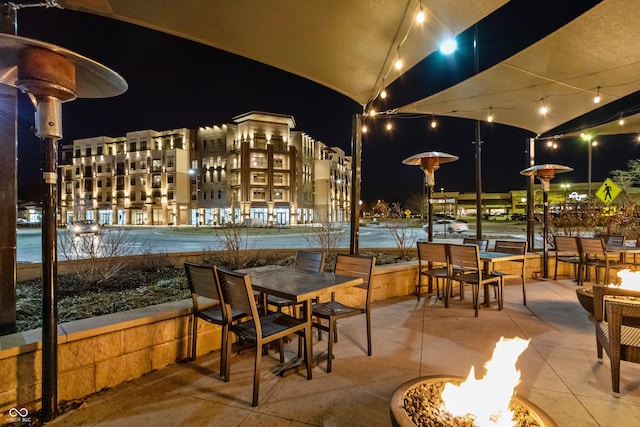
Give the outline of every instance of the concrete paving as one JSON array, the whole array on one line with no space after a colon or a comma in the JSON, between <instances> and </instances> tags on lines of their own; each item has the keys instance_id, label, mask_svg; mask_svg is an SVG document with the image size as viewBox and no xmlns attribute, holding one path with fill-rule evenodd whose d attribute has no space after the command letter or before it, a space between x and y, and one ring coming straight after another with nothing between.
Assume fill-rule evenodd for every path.
<instances>
[{"instance_id":1,"label":"concrete paving","mask_svg":"<svg viewBox=\"0 0 640 427\"><path fill-rule=\"evenodd\" d=\"M395 388L409 380L426 375L447 375L466 376L473 364L477 374L482 373L500 336L530 338L532 342L517 362L523 376L516 393L536 404L560 426L601 426L640 425L640 365L622 361L620 399L612 396L609 360L605 354L604 363L597 362L594 328L575 296L575 284L568 280L529 281L527 285L527 306L523 306L521 288L517 280L508 283L505 289L505 309L499 312L496 306L481 309L479 317L475 319L470 299L454 300L447 310L438 299L401 297L375 303L372 311L373 355L367 358L364 316L350 318L339 323L339 341L334 347L335 358L332 373L326 374L324 362L314 368L312 381L307 380L303 372L278 378L272 371L279 365L277 354L272 352L262 362L259 406L251 407L254 353L247 351L232 356L230 381L226 383L219 376L219 352L161 370L89 397L79 408L64 414L47 424L51 426L81 425L86 426L193 426L390 426L389 403ZM326 335L323 341L314 340L314 351L326 350ZM294 356L297 340L287 345L287 357Z\"/></svg>"}]
</instances>

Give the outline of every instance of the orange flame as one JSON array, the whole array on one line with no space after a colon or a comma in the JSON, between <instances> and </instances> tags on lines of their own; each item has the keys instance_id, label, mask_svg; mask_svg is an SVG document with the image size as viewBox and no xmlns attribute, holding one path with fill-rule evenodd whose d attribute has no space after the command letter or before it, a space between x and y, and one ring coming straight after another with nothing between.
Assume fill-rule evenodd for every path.
<instances>
[{"instance_id":1,"label":"orange flame","mask_svg":"<svg viewBox=\"0 0 640 427\"><path fill-rule=\"evenodd\" d=\"M513 413L508 407L520 378L520 371L516 369L515 364L521 353L527 348L530 341L518 337L511 339L501 338L497 343L490 361L485 365L486 373L485 377L479 380L475 379L474 370L472 366L467 379L458 386L450 383L446 384L441 395L447 411L455 416L463 416L468 415L474 418L474 423L480 427L489 426L513 426Z\"/></svg>"}]
</instances>

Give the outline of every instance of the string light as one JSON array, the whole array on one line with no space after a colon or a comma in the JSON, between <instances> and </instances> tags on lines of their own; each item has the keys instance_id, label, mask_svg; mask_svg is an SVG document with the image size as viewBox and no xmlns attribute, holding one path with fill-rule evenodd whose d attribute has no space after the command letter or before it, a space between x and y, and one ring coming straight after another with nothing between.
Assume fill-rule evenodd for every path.
<instances>
[{"instance_id":1,"label":"string light","mask_svg":"<svg viewBox=\"0 0 640 427\"><path fill-rule=\"evenodd\" d=\"M544 103L544 100L542 99L540 100L541 104L540 110L539 110L541 115L546 115L548 113L548 109Z\"/></svg>"},{"instance_id":2,"label":"string light","mask_svg":"<svg viewBox=\"0 0 640 427\"><path fill-rule=\"evenodd\" d=\"M380 96L382 99L386 99L387 95L386 89L382 89L381 94L380 92Z\"/></svg>"},{"instance_id":3,"label":"string light","mask_svg":"<svg viewBox=\"0 0 640 427\"><path fill-rule=\"evenodd\" d=\"M433 129L437 128L437 122L434 114L432 117L432 120L430 124L431 128Z\"/></svg>"},{"instance_id":4,"label":"string light","mask_svg":"<svg viewBox=\"0 0 640 427\"><path fill-rule=\"evenodd\" d=\"M599 91L600 87L598 85L597 90L597 92L595 97L593 98L593 102L596 104L600 103L601 99Z\"/></svg>"},{"instance_id":5,"label":"string light","mask_svg":"<svg viewBox=\"0 0 640 427\"><path fill-rule=\"evenodd\" d=\"M392 131L392 126L391 122L387 122L386 127L386 129L390 131L391 129Z\"/></svg>"},{"instance_id":6,"label":"string light","mask_svg":"<svg viewBox=\"0 0 640 427\"><path fill-rule=\"evenodd\" d=\"M362 133L367 133L368 129L366 125L363 125L362 128Z\"/></svg>"},{"instance_id":7,"label":"string light","mask_svg":"<svg viewBox=\"0 0 640 427\"><path fill-rule=\"evenodd\" d=\"M422 2L419 0L419 10L416 16L416 21L419 25L420 24L424 23L425 19L425 15L423 10L422 7Z\"/></svg>"},{"instance_id":8,"label":"string light","mask_svg":"<svg viewBox=\"0 0 640 427\"><path fill-rule=\"evenodd\" d=\"M487 120L489 123L493 122L493 120L492 107L490 106L489 110L489 114Z\"/></svg>"},{"instance_id":9,"label":"string light","mask_svg":"<svg viewBox=\"0 0 640 427\"><path fill-rule=\"evenodd\" d=\"M623 117L621 117L618 122L619 125L622 126L625 124L625 121Z\"/></svg>"}]
</instances>

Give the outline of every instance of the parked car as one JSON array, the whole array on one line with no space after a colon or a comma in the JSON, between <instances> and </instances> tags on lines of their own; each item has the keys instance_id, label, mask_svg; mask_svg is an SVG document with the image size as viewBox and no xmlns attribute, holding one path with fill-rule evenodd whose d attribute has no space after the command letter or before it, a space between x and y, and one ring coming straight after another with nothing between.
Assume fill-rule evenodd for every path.
<instances>
[{"instance_id":1,"label":"parked car","mask_svg":"<svg viewBox=\"0 0 640 427\"><path fill-rule=\"evenodd\" d=\"M433 216L434 220L455 220L455 217L452 216L448 214L439 213L435 213Z\"/></svg>"},{"instance_id":2,"label":"parked car","mask_svg":"<svg viewBox=\"0 0 640 427\"><path fill-rule=\"evenodd\" d=\"M68 231L74 235L87 234L100 234L100 227L95 221L91 220L82 220L80 221L75 221L69 224L68 227Z\"/></svg>"},{"instance_id":3,"label":"parked car","mask_svg":"<svg viewBox=\"0 0 640 427\"><path fill-rule=\"evenodd\" d=\"M493 215L489 215L487 219L490 221L506 221L510 219L510 216L507 214L491 214Z\"/></svg>"},{"instance_id":4,"label":"parked car","mask_svg":"<svg viewBox=\"0 0 640 427\"><path fill-rule=\"evenodd\" d=\"M468 224L466 222L459 220L444 219L440 219L433 222L434 227L433 229L434 233L446 233L444 232L453 233L461 233L469 230ZM429 224L425 224L424 227L426 232L428 232Z\"/></svg>"},{"instance_id":5,"label":"parked car","mask_svg":"<svg viewBox=\"0 0 640 427\"><path fill-rule=\"evenodd\" d=\"M511 215L511 220L516 221L525 221L527 220L527 216L526 214L516 213Z\"/></svg>"}]
</instances>

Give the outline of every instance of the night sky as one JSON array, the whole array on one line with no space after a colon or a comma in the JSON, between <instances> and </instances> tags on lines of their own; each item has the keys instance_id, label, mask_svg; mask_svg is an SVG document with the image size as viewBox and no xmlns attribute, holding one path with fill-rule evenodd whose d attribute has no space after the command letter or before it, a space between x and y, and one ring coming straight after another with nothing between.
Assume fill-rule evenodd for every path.
<instances>
[{"instance_id":1,"label":"night sky","mask_svg":"<svg viewBox=\"0 0 640 427\"><path fill-rule=\"evenodd\" d=\"M121 96L104 99L80 99L63 104L63 142L69 143L74 139L103 135L117 137L134 130L153 129L158 130L228 123L234 116L253 110L293 115L296 121L296 128L330 146L339 146L350 155L352 115L361 111L361 106L343 95L294 75L226 52L141 27L84 13L55 9L31 8L18 11L18 34L56 44L86 56L118 72L128 82L129 90ZM368 203L380 198L389 201L406 201L422 193L423 173L417 166L402 165L402 160L419 152L435 150L447 152L461 157L457 162L444 165L436 172L436 188L448 191L475 192L475 121L438 117L438 128L430 128L431 117L391 118L392 131L386 131L386 118L366 122L370 131L363 138L362 167L362 199ZM497 124L482 123L482 183L484 192L501 192L525 187L526 181L518 172L528 166L526 154L527 138L534 136L531 132ZM40 143L32 132L34 107L21 94L19 101L19 199L37 201L40 187ZM628 159L640 158L635 136L605 137L593 152L593 181L603 180L611 170L625 167ZM573 167L576 171L562 175L562 182L585 182L587 178L587 148L578 138L561 140L558 150L550 151L539 141L536 146L536 163L554 162Z\"/></svg>"}]
</instances>

